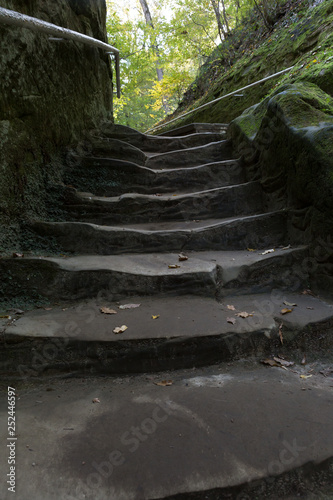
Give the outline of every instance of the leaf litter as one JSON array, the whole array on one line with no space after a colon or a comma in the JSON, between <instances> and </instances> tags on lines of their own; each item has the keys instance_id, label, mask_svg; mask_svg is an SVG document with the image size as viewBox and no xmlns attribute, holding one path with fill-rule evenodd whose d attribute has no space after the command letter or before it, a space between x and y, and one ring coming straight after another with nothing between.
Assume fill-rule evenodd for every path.
<instances>
[{"instance_id":1,"label":"leaf litter","mask_svg":"<svg viewBox=\"0 0 333 500\"><path fill-rule=\"evenodd\" d=\"M126 325L122 325L121 327L117 327L113 329L113 333L118 334L125 332L128 328Z\"/></svg>"},{"instance_id":2,"label":"leaf litter","mask_svg":"<svg viewBox=\"0 0 333 500\"><path fill-rule=\"evenodd\" d=\"M106 307L100 307L100 312L104 314L117 314L117 311L113 309Z\"/></svg>"}]
</instances>

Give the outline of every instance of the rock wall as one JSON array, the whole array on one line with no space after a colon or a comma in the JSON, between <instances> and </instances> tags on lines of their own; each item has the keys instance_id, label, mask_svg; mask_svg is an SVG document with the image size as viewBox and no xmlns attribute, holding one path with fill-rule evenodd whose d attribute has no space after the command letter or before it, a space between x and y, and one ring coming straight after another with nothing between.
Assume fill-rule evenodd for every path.
<instances>
[{"instance_id":1,"label":"rock wall","mask_svg":"<svg viewBox=\"0 0 333 500\"><path fill-rule=\"evenodd\" d=\"M242 157L246 168L248 180L260 179L266 198L266 210L288 209L290 243L294 244L302 242L309 245L309 259L304 263L306 274L310 274L313 287L325 289L332 294L333 286L333 98L311 83L288 84L279 88L261 103L250 108L230 124L228 133L233 142L234 147Z\"/></svg>"},{"instance_id":2,"label":"rock wall","mask_svg":"<svg viewBox=\"0 0 333 500\"><path fill-rule=\"evenodd\" d=\"M65 150L79 141L87 130L98 126L102 120L112 120L112 73L109 58L102 50L71 41L50 41L48 36L26 29L0 24L0 79L1 83L0 104L0 251L15 247L18 234L18 221L27 217L42 216L50 202L51 187L61 182L63 163L62 156ZM0 6L20 12L102 40L107 41L105 24L106 12L105 0L0 0Z\"/></svg>"}]
</instances>

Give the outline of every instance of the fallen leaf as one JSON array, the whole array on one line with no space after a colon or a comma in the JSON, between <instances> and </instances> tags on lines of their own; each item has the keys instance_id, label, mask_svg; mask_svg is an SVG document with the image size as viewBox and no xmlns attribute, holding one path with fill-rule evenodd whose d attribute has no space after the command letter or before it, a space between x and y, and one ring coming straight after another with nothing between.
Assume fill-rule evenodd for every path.
<instances>
[{"instance_id":1,"label":"fallen leaf","mask_svg":"<svg viewBox=\"0 0 333 500\"><path fill-rule=\"evenodd\" d=\"M11 255L15 258L23 258L24 256L24 254L20 253L16 253L16 252Z\"/></svg>"},{"instance_id":2,"label":"fallen leaf","mask_svg":"<svg viewBox=\"0 0 333 500\"><path fill-rule=\"evenodd\" d=\"M283 335L282 330L283 324L281 323L279 327L279 336L281 343L282 345L283 343Z\"/></svg>"},{"instance_id":3,"label":"fallen leaf","mask_svg":"<svg viewBox=\"0 0 333 500\"><path fill-rule=\"evenodd\" d=\"M11 319L11 316L9 315L0 315L0 319Z\"/></svg>"},{"instance_id":4,"label":"fallen leaf","mask_svg":"<svg viewBox=\"0 0 333 500\"><path fill-rule=\"evenodd\" d=\"M290 313L294 310L292 309L285 308L283 309L279 312L283 315L289 313Z\"/></svg>"},{"instance_id":5,"label":"fallen leaf","mask_svg":"<svg viewBox=\"0 0 333 500\"><path fill-rule=\"evenodd\" d=\"M53 309L52 307L44 307L43 309L47 311L49 311Z\"/></svg>"},{"instance_id":6,"label":"fallen leaf","mask_svg":"<svg viewBox=\"0 0 333 500\"><path fill-rule=\"evenodd\" d=\"M231 317L228 317L227 320L228 323L234 324L236 323L236 319Z\"/></svg>"},{"instance_id":7,"label":"fallen leaf","mask_svg":"<svg viewBox=\"0 0 333 500\"><path fill-rule=\"evenodd\" d=\"M282 250L287 250L291 248L291 247L290 243L288 246L282 248Z\"/></svg>"},{"instance_id":8,"label":"fallen leaf","mask_svg":"<svg viewBox=\"0 0 333 500\"><path fill-rule=\"evenodd\" d=\"M272 253L276 250L274 249L270 249L265 251L261 253L260 254L260 255L264 255Z\"/></svg>"},{"instance_id":9,"label":"fallen leaf","mask_svg":"<svg viewBox=\"0 0 333 500\"><path fill-rule=\"evenodd\" d=\"M309 306L307 307L306 308L306 309L313 310L314 308Z\"/></svg>"},{"instance_id":10,"label":"fallen leaf","mask_svg":"<svg viewBox=\"0 0 333 500\"><path fill-rule=\"evenodd\" d=\"M306 363L306 355L304 355L302 360L301 363L303 365L307 364Z\"/></svg>"},{"instance_id":11,"label":"fallen leaf","mask_svg":"<svg viewBox=\"0 0 333 500\"><path fill-rule=\"evenodd\" d=\"M152 315L152 319L154 319L154 320L159 318L161 316L159 315Z\"/></svg>"},{"instance_id":12,"label":"fallen leaf","mask_svg":"<svg viewBox=\"0 0 333 500\"><path fill-rule=\"evenodd\" d=\"M117 314L117 311L113 309L106 307L101 307L100 310L101 313L108 314Z\"/></svg>"},{"instance_id":13,"label":"fallen leaf","mask_svg":"<svg viewBox=\"0 0 333 500\"><path fill-rule=\"evenodd\" d=\"M158 382L154 382L155 385L162 386L170 386L174 383L173 382L172 380L165 380Z\"/></svg>"},{"instance_id":14,"label":"fallen leaf","mask_svg":"<svg viewBox=\"0 0 333 500\"><path fill-rule=\"evenodd\" d=\"M122 325L121 327L116 327L113 331L113 333L118 334L125 332L128 328L126 325Z\"/></svg>"},{"instance_id":15,"label":"fallen leaf","mask_svg":"<svg viewBox=\"0 0 333 500\"><path fill-rule=\"evenodd\" d=\"M128 309L132 309L137 308L141 306L141 304L123 304L125 305L121 305L120 304L119 309L123 310Z\"/></svg>"},{"instance_id":16,"label":"fallen leaf","mask_svg":"<svg viewBox=\"0 0 333 500\"><path fill-rule=\"evenodd\" d=\"M186 254L180 253L178 257L179 257L179 261L184 261L188 260L188 256L184 255Z\"/></svg>"},{"instance_id":17,"label":"fallen leaf","mask_svg":"<svg viewBox=\"0 0 333 500\"><path fill-rule=\"evenodd\" d=\"M333 373L333 369L332 368L328 368L320 371L318 372L323 375L324 377L328 377L326 376L330 375L330 373Z\"/></svg>"},{"instance_id":18,"label":"fallen leaf","mask_svg":"<svg viewBox=\"0 0 333 500\"><path fill-rule=\"evenodd\" d=\"M168 265L169 270L170 269L174 269L179 268L182 266L176 265Z\"/></svg>"},{"instance_id":19,"label":"fallen leaf","mask_svg":"<svg viewBox=\"0 0 333 500\"><path fill-rule=\"evenodd\" d=\"M237 313L236 316L243 318L246 318L252 316L254 315L251 313L243 312L239 312L241 313Z\"/></svg>"},{"instance_id":20,"label":"fallen leaf","mask_svg":"<svg viewBox=\"0 0 333 500\"><path fill-rule=\"evenodd\" d=\"M277 362L272 359L265 359L260 361L261 363L266 364L270 366L279 366L281 365L277 363Z\"/></svg>"},{"instance_id":21,"label":"fallen leaf","mask_svg":"<svg viewBox=\"0 0 333 500\"><path fill-rule=\"evenodd\" d=\"M290 307L294 307L298 305L295 303L291 303L287 301L285 301L282 303Z\"/></svg>"},{"instance_id":22,"label":"fallen leaf","mask_svg":"<svg viewBox=\"0 0 333 500\"><path fill-rule=\"evenodd\" d=\"M300 378L305 379L312 377L312 375L300 375Z\"/></svg>"},{"instance_id":23,"label":"fallen leaf","mask_svg":"<svg viewBox=\"0 0 333 500\"><path fill-rule=\"evenodd\" d=\"M227 305L227 307L230 311L231 310L235 311L237 309L232 305Z\"/></svg>"},{"instance_id":24,"label":"fallen leaf","mask_svg":"<svg viewBox=\"0 0 333 500\"><path fill-rule=\"evenodd\" d=\"M302 292L300 293L303 295L310 295L315 296L315 295L310 289L306 289Z\"/></svg>"},{"instance_id":25,"label":"fallen leaf","mask_svg":"<svg viewBox=\"0 0 333 500\"><path fill-rule=\"evenodd\" d=\"M24 310L19 309L15 308L11 309L8 310L8 311L13 313L14 314L24 314Z\"/></svg>"},{"instance_id":26,"label":"fallen leaf","mask_svg":"<svg viewBox=\"0 0 333 500\"><path fill-rule=\"evenodd\" d=\"M291 361L288 361L283 358L279 356L274 356L273 359L278 363L283 366L293 366L295 363Z\"/></svg>"},{"instance_id":27,"label":"fallen leaf","mask_svg":"<svg viewBox=\"0 0 333 500\"><path fill-rule=\"evenodd\" d=\"M95 403L100 403L100 402L99 398L93 398L92 402Z\"/></svg>"},{"instance_id":28,"label":"fallen leaf","mask_svg":"<svg viewBox=\"0 0 333 500\"><path fill-rule=\"evenodd\" d=\"M247 248L247 251L251 252L255 252L256 250L251 248Z\"/></svg>"}]
</instances>

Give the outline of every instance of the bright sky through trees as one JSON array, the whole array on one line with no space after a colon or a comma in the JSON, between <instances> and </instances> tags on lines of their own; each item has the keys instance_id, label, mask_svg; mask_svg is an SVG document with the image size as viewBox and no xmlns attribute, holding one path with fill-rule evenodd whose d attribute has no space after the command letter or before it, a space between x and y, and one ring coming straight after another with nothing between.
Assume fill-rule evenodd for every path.
<instances>
[{"instance_id":1,"label":"bright sky through trees","mask_svg":"<svg viewBox=\"0 0 333 500\"><path fill-rule=\"evenodd\" d=\"M110 43L120 50L121 60L122 98L114 101L114 114L116 122L143 130L147 129L177 107L185 91L194 80L199 68L207 59L220 42L237 23L242 15L255 6L261 9L262 16L268 16L270 6L280 0L195 0L148 0L144 2L139 0L107 0L108 12L107 26ZM147 16L144 15L145 3L151 15L151 23L147 22ZM157 76L157 68L164 77Z\"/></svg>"}]
</instances>

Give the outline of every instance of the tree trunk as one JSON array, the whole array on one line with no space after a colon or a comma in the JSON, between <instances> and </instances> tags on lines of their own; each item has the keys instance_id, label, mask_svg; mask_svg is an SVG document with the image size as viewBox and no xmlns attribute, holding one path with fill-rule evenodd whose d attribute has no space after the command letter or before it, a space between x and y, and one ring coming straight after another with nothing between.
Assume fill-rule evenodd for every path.
<instances>
[{"instance_id":1,"label":"tree trunk","mask_svg":"<svg viewBox=\"0 0 333 500\"><path fill-rule=\"evenodd\" d=\"M154 31L154 27L150 11L148 4L146 0L140 0L140 2L145 19L147 25L149 25ZM159 82L163 80L163 70L160 66L159 61L160 56L158 44L153 42L152 47L157 57L156 68L157 78ZM162 99L165 114L169 113L169 107L167 103L167 100L164 96Z\"/></svg>"}]
</instances>

